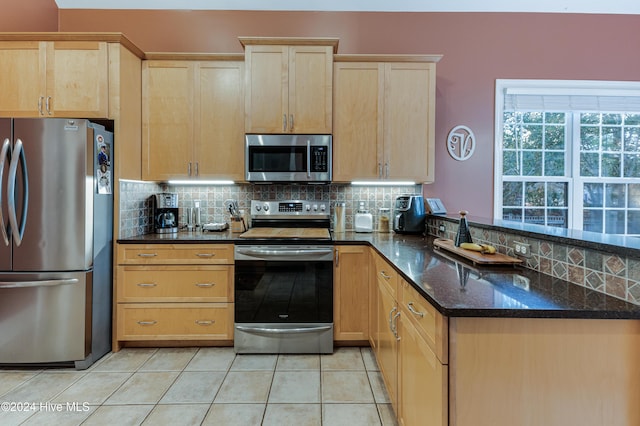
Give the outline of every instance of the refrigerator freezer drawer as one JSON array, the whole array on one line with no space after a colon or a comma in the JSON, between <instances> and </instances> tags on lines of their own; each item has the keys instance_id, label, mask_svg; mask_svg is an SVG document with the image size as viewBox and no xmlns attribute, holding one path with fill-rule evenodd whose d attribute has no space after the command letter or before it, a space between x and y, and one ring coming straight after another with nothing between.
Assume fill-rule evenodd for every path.
<instances>
[{"instance_id":1,"label":"refrigerator freezer drawer","mask_svg":"<svg viewBox=\"0 0 640 426\"><path fill-rule=\"evenodd\" d=\"M11 274L0 274L0 364L52 363L84 360L90 352L91 332L91 292L92 272L73 272L71 273Z\"/></svg>"}]
</instances>

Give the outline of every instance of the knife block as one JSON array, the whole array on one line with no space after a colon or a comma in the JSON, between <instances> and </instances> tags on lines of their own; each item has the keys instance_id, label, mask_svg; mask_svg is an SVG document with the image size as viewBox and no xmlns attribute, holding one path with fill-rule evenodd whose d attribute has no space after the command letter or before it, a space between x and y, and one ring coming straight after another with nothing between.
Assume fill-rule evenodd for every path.
<instances>
[{"instance_id":1,"label":"knife block","mask_svg":"<svg viewBox=\"0 0 640 426\"><path fill-rule=\"evenodd\" d=\"M246 231L243 219L239 219L231 218L231 232L234 233L241 233Z\"/></svg>"}]
</instances>

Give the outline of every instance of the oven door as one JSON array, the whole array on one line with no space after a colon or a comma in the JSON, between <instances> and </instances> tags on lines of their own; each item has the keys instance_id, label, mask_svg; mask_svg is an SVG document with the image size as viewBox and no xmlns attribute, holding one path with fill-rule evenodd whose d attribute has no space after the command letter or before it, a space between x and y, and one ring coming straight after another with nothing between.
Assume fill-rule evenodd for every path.
<instances>
[{"instance_id":1,"label":"oven door","mask_svg":"<svg viewBox=\"0 0 640 426\"><path fill-rule=\"evenodd\" d=\"M235 323L234 346L237 353L333 353L333 246L260 246L235 246Z\"/></svg>"}]
</instances>

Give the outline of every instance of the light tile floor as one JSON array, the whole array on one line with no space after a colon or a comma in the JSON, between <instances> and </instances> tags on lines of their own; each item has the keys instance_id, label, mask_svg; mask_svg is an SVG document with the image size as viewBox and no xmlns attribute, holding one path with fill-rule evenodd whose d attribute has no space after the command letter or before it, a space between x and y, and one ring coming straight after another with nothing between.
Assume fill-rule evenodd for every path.
<instances>
[{"instance_id":1,"label":"light tile floor","mask_svg":"<svg viewBox=\"0 0 640 426\"><path fill-rule=\"evenodd\" d=\"M67 369L0 369L0 425L209 425L232 426L270 425L381 426L396 425L395 417L378 368L370 348L338 348L332 355L236 355L232 348L128 348L104 357L86 371Z\"/></svg>"}]
</instances>

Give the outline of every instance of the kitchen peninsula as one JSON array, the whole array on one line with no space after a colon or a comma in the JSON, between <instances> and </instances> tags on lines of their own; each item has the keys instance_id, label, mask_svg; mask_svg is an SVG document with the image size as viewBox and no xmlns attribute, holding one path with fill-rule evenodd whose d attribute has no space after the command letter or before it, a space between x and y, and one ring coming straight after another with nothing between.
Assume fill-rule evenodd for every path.
<instances>
[{"instance_id":1,"label":"kitchen peninsula","mask_svg":"<svg viewBox=\"0 0 640 426\"><path fill-rule=\"evenodd\" d=\"M347 247L362 247L369 255L367 265L358 266L371 272L363 281L365 288L353 288L362 303L367 303L367 323L363 324L381 368L387 389L399 419L405 424L415 424L415 418L435 418L434 424L469 425L558 424L639 424L640 410L635 403L639 397L640 369L640 306L521 267L474 267L450 254L433 248L433 237L390 234L363 234L347 232L333 235L333 242L338 252ZM120 246L170 244L174 246L199 244L204 246L233 244L239 234L227 233L179 233L172 237L147 235L118 240ZM346 285L357 285L358 271L351 271L354 281ZM377 279L382 271L388 280ZM389 302L393 312L384 311Z\"/></svg>"}]
</instances>

